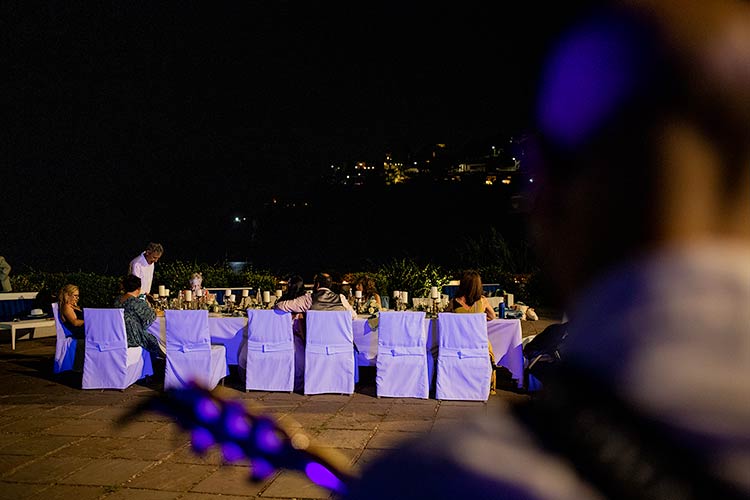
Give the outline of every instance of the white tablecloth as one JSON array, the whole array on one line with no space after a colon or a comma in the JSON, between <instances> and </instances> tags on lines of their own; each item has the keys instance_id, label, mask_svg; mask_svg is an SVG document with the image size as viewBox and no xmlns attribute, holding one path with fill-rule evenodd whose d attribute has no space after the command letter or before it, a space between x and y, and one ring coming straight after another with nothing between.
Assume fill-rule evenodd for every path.
<instances>
[{"instance_id":1,"label":"white tablecloth","mask_svg":"<svg viewBox=\"0 0 750 500\"><path fill-rule=\"evenodd\" d=\"M488 336L496 357L496 364L507 368L521 386L523 378L523 370L522 335L520 319L497 319L488 322ZM212 343L225 345L228 364L237 365L240 346L246 333L247 317L209 317L209 327ZM353 320L354 341L359 351L358 362L360 366L376 366L376 361L378 340L377 329L373 330L365 317L361 316ZM428 330L428 345L433 356L438 355L437 319L425 319ZM165 321L164 317L159 317L147 330L152 334L166 340Z\"/></svg>"}]
</instances>

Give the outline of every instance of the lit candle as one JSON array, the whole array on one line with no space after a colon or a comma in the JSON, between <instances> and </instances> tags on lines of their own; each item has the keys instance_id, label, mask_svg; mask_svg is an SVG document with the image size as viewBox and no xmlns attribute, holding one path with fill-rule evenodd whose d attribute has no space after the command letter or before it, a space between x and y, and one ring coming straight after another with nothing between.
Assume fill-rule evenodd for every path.
<instances>
[{"instance_id":1,"label":"lit candle","mask_svg":"<svg viewBox=\"0 0 750 500\"><path fill-rule=\"evenodd\" d=\"M226 298L232 294L232 290L230 289L225 289L224 293Z\"/></svg>"},{"instance_id":2,"label":"lit candle","mask_svg":"<svg viewBox=\"0 0 750 500\"><path fill-rule=\"evenodd\" d=\"M158 290L158 294L159 296L163 296L167 294L166 291L166 289L164 285L159 285Z\"/></svg>"},{"instance_id":3,"label":"lit candle","mask_svg":"<svg viewBox=\"0 0 750 500\"><path fill-rule=\"evenodd\" d=\"M355 293L355 297L358 299L362 298L362 291L360 290L356 290Z\"/></svg>"},{"instance_id":4,"label":"lit candle","mask_svg":"<svg viewBox=\"0 0 750 500\"><path fill-rule=\"evenodd\" d=\"M265 303L269 303L270 301L270 291L263 291L263 302Z\"/></svg>"},{"instance_id":5,"label":"lit candle","mask_svg":"<svg viewBox=\"0 0 750 500\"><path fill-rule=\"evenodd\" d=\"M243 289L242 292L242 297L248 297L249 295L249 290L247 289Z\"/></svg>"},{"instance_id":6,"label":"lit candle","mask_svg":"<svg viewBox=\"0 0 750 500\"><path fill-rule=\"evenodd\" d=\"M202 297L204 293L202 288L201 290L200 288L196 290L196 296L198 297Z\"/></svg>"},{"instance_id":7,"label":"lit candle","mask_svg":"<svg viewBox=\"0 0 750 500\"><path fill-rule=\"evenodd\" d=\"M438 299L439 297L439 295L438 290L436 286L432 286L430 292L430 297L433 299Z\"/></svg>"},{"instance_id":8,"label":"lit candle","mask_svg":"<svg viewBox=\"0 0 750 500\"><path fill-rule=\"evenodd\" d=\"M406 291L401 291L401 300L404 304L408 304L408 292Z\"/></svg>"},{"instance_id":9,"label":"lit candle","mask_svg":"<svg viewBox=\"0 0 750 500\"><path fill-rule=\"evenodd\" d=\"M160 296L160 294L153 294L153 298L156 299L158 299Z\"/></svg>"},{"instance_id":10,"label":"lit candle","mask_svg":"<svg viewBox=\"0 0 750 500\"><path fill-rule=\"evenodd\" d=\"M232 302L236 301L235 300L235 295L233 294L229 294L228 296L228 300Z\"/></svg>"},{"instance_id":11,"label":"lit candle","mask_svg":"<svg viewBox=\"0 0 750 500\"><path fill-rule=\"evenodd\" d=\"M192 301L192 291L190 290L185 290L184 295L184 297L185 301L189 302Z\"/></svg>"},{"instance_id":12,"label":"lit candle","mask_svg":"<svg viewBox=\"0 0 750 500\"><path fill-rule=\"evenodd\" d=\"M393 297L397 299L400 298L401 294L401 292L397 290L396 289L393 293Z\"/></svg>"},{"instance_id":13,"label":"lit candle","mask_svg":"<svg viewBox=\"0 0 750 500\"><path fill-rule=\"evenodd\" d=\"M165 296L167 296L167 298L170 294L170 290L169 289L165 289Z\"/></svg>"},{"instance_id":14,"label":"lit candle","mask_svg":"<svg viewBox=\"0 0 750 500\"><path fill-rule=\"evenodd\" d=\"M277 289L276 291L275 289L275 294L277 298L281 298L283 294L283 291L281 289Z\"/></svg>"}]
</instances>

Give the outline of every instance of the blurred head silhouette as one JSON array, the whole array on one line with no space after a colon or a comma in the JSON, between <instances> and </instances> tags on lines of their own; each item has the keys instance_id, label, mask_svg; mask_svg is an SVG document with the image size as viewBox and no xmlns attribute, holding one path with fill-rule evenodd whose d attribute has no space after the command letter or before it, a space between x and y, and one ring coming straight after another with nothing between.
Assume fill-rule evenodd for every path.
<instances>
[{"instance_id":1,"label":"blurred head silhouette","mask_svg":"<svg viewBox=\"0 0 750 500\"><path fill-rule=\"evenodd\" d=\"M597 274L615 263L661 247L720 237L750 239L750 4L736 0L637 0L612 3L597 9L558 39L546 60L537 94L536 109L537 134L531 160L536 187L532 235L563 296L570 299Z\"/></svg>"}]
</instances>

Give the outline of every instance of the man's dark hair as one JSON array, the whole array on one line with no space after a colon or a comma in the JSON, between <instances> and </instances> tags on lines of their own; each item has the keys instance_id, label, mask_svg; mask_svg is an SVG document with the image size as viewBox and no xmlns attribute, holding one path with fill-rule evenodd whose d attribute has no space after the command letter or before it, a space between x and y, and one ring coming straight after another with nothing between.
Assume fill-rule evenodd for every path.
<instances>
[{"instance_id":1,"label":"man's dark hair","mask_svg":"<svg viewBox=\"0 0 750 500\"><path fill-rule=\"evenodd\" d=\"M330 274L326 273L320 273L315 276L314 280L315 288L332 288L332 278Z\"/></svg>"}]
</instances>

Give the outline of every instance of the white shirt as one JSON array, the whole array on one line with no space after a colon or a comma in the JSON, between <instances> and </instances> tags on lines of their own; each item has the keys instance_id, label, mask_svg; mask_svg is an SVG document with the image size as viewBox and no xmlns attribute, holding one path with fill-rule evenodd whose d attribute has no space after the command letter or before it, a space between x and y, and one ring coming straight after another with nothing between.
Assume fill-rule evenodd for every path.
<instances>
[{"instance_id":1,"label":"white shirt","mask_svg":"<svg viewBox=\"0 0 750 500\"><path fill-rule=\"evenodd\" d=\"M150 294L151 287L153 279L153 275L155 266L154 264L148 264L144 254L142 253L131 261L129 267L129 273L141 278L141 293L146 294Z\"/></svg>"}]
</instances>

